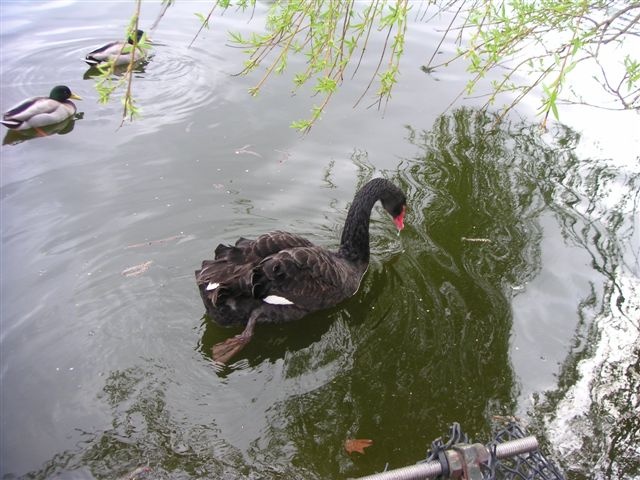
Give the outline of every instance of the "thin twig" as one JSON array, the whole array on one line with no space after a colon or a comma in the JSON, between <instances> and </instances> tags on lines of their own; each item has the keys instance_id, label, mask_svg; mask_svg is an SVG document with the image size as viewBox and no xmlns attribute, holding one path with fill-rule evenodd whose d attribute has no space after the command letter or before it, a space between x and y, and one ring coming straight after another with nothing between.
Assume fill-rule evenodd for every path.
<instances>
[{"instance_id":1,"label":"thin twig","mask_svg":"<svg viewBox=\"0 0 640 480\"><path fill-rule=\"evenodd\" d=\"M357 106L366 94L370 88L376 76L379 71L385 55L387 46L388 44L389 38L393 29L393 25L390 25L387 33L379 60L375 70L371 77L371 78L367 86L363 92L354 105L353 108ZM377 100L374 104L379 102ZM366 108L370 108L373 104L372 105Z\"/></svg>"},{"instance_id":2,"label":"thin twig","mask_svg":"<svg viewBox=\"0 0 640 480\"><path fill-rule=\"evenodd\" d=\"M366 13L365 18L362 22L367 22L369 17L370 12L373 10L373 14L372 19L369 23L369 27L367 31L367 35L366 35L364 44L361 50L361 53L351 78L354 78L359 68L365 52L367 47L373 25L373 16L375 16L375 12L379 4L379 0L376 0L375 4L366 9ZM359 35L358 39L361 37Z\"/></svg>"},{"instance_id":3,"label":"thin twig","mask_svg":"<svg viewBox=\"0 0 640 480\"><path fill-rule=\"evenodd\" d=\"M456 13L447 27L442 36L438 44L434 50L432 55L426 64L426 68L429 69L432 62L446 38L452 26L461 10L464 5L462 1Z\"/></svg>"},{"instance_id":4,"label":"thin twig","mask_svg":"<svg viewBox=\"0 0 640 480\"><path fill-rule=\"evenodd\" d=\"M219 0L216 0L216 1L205 19L201 24L198 30L188 46L188 48L191 48L193 44L200 34L205 27L206 26L208 26L209 21L219 3Z\"/></svg>"},{"instance_id":5,"label":"thin twig","mask_svg":"<svg viewBox=\"0 0 640 480\"><path fill-rule=\"evenodd\" d=\"M138 47L138 38L137 31L139 27L139 20L141 8L141 0L136 0L136 8L134 14L134 19L132 31L130 37L133 41L132 50L132 57L127 67L125 78L127 78L127 86L124 99L123 113L122 120L119 127L122 127L127 116L128 109L133 105L132 94L133 72L135 61L135 54ZM133 116L133 110L131 110L131 119ZM125 46L127 44L123 45L123 51Z\"/></svg>"}]
</instances>

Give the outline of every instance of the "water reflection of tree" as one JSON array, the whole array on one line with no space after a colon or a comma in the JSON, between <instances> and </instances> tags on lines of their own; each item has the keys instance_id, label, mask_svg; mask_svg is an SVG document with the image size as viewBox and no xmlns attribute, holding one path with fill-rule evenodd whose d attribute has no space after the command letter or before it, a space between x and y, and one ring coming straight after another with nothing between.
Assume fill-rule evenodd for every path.
<instances>
[{"instance_id":1,"label":"water reflection of tree","mask_svg":"<svg viewBox=\"0 0 640 480\"><path fill-rule=\"evenodd\" d=\"M98 432L80 432L80 439L77 443L77 449L57 454L38 471L27 474L24 478L35 479L60 478L154 480L178 478L241 478L241 471L248 468L238 450L219 438L215 424L183 425L167 405L166 390L172 379L163 377L155 364L152 368L135 367L111 372L106 379L102 394L99 399L111 408L113 417L112 428ZM142 466L149 466L150 472L135 474Z\"/></svg>"},{"instance_id":2,"label":"water reflection of tree","mask_svg":"<svg viewBox=\"0 0 640 480\"><path fill-rule=\"evenodd\" d=\"M578 246L591 257L591 268L605 279L598 288L592 284L592 289L578 306L579 321L572 347L561 369L557 389L542 395L533 412L540 431L550 424L551 448L558 449L560 461L573 478L632 478L640 475L640 459L637 448L640 438L640 417L628 413L640 409L638 354L640 350L638 312L638 269L637 204L640 193L640 174L615 165L608 159L581 158L576 154L577 136L566 127L559 127L556 133L560 147L555 158L546 158L534 165L541 191L559 221L566 242ZM529 133L523 141L530 144L536 138ZM589 402L576 401L581 397Z\"/></svg>"},{"instance_id":3,"label":"water reflection of tree","mask_svg":"<svg viewBox=\"0 0 640 480\"><path fill-rule=\"evenodd\" d=\"M305 380L321 367L335 370L331 380L309 392L285 400L270 412L270 431L255 443L254 458L278 457L278 451L299 466L314 464L320 476L357 475L381 469L387 459L395 466L413 462L423 454L425 446L451 422L460 420L474 437L489 439L489 416L513 412L517 390L508 355L512 319L510 305L513 294L539 273L542 231L538 223L542 211L553 211L568 244L580 246L591 255L594 269L609 280L603 291L593 284L582 300L577 300L575 348L566 363L570 366L585 349L583 334L596 310L604 308L616 282L616 261L628 222L620 222L620 209L602 210L604 178L611 184L618 176L602 163L582 160L574 153L581 137L570 129L559 126L552 139L545 138L536 126L522 124L495 129L493 117L466 109L439 118L431 132L408 129L408 141L417 146L420 154L400 166L396 177L408 193L411 210L408 229L402 235L403 255L387 254L382 266L374 265L360 292L337 316L335 328L318 343L285 359L291 374ZM373 438L376 442L369 455L349 460L340 447L345 437ZM637 192L637 178L625 178L624 192ZM616 437L624 440L616 449L628 448L629 426ZM388 243L376 247L377 253L394 250ZM576 379L565 374L561 382L570 383ZM622 194L627 203L634 194ZM621 390L628 393L631 382ZM598 215L608 217L600 223Z\"/></svg>"},{"instance_id":4,"label":"water reflection of tree","mask_svg":"<svg viewBox=\"0 0 640 480\"><path fill-rule=\"evenodd\" d=\"M320 366L335 369L336 374L327 383L307 393L287 399L271 411L271 430L255 444L254 456L257 460L276 449L291 456L291 461L301 466L315 463L319 476L358 475L381 469L387 459L395 466L410 463L421 457L432 439L444 432L450 422L461 421L473 437L489 439L491 414L512 413L518 388L509 362L509 341L512 321L510 303L513 292L535 275L540 267L540 231L536 220L546 203L537 184L522 167L524 154L516 150L510 129L494 129L492 117L461 109L450 116L442 116L431 131L422 133L408 127L408 140L418 148L418 156L401 164L395 178L407 190L411 212L401 240L404 253L397 256L387 236L374 235L376 252L387 252L384 262L374 264L358 295L337 313L336 331L325 336L319 343L286 359L286 365L295 365L290 374L304 379ZM341 449L345 437L373 438L372 454L349 460ZM527 144L526 160L554 156L554 149L540 142ZM314 366L305 369L303 358Z\"/></svg>"},{"instance_id":5,"label":"water reflection of tree","mask_svg":"<svg viewBox=\"0 0 640 480\"><path fill-rule=\"evenodd\" d=\"M604 294L593 285L577 307L579 335L583 335L594 310L606 308L606 296L623 291L614 287L624 237L629 231L629 219L623 221L620 210L602 208L603 182L614 183L619 176L598 163L581 161L574 152L580 136L562 127L548 144L535 126L521 125L494 128L493 117L465 109L439 118L430 132L407 128L409 142L418 149L415 158L403 160L392 176L407 190L411 210L400 240L391 234L393 228L375 217L372 223L375 258L358 295L339 307L314 318L316 326L283 326L255 344L268 347L270 335L286 339L286 346L267 348L266 353L256 354L257 362L282 362L282 374L293 389L265 411L266 425L245 456L221 439L215 425L192 425L178 418L165 401L165 382L158 378L158 369L111 372L104 387L105 399L113 411L113 430L89 435L77 452L63 452L30 478L47 478L51 473L88 467L98 479L129 472L143 461L150 464L161 478L245 477L250 478L332 478L361 475L382 469L388 460L391 467L412 463L424 455L426 447L454 421L459 421L475 440L489 440L491 415L514 412L518 390L509 359L509 343L512 327L511 299L516 291L539 273L541 233L538 221L542 211L554 210L566 240L591 253L595 270L610 280ZM540 410L549 413L575 379L575 363L589 351L585 338L577 338L561 377L561 389ZM626 416L615 430L615 454L629 448L638 432L637 417ZM364 456L348 457L341 446L346 437L373 438L374 444ZM629 381L610 402L629 402L638 365L627 368ZM628 177L624 184L637 192L638 178ZM359 156L362 178L372 173ZM605 215L603 222L590 220Z\"/></svg>"}]
</instances>

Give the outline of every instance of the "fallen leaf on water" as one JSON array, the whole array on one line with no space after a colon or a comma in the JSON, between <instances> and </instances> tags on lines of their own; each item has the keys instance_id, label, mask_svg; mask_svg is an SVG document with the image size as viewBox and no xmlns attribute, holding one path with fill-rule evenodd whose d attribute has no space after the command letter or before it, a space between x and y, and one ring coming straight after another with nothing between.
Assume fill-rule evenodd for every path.
<instances>
[{"instance_id":1,"label":"fallen leaf on water","mask_svg":"<svg viewBox=\"0 0 640 480\"><path fill-rule=\"evenodd\" d=\"M354 452L357 452L361 454L365 454L364 449L372 445L373 445L373 440L367 439L347 439L344 443L344 447L346 451L350 454Z\"/></svg>"},{"instance_id":2,"label":"fallen leaf on water","mask_svg":"<svg viewBox=\"0 0 640 480\"><path fill-rule=\"evenodd\" d=\"M141 275L147 271L150 266L154 261L148 261L143 263L127 268L121 272L121 275L128 277L136 277Z\"/></svg>"}]
</instances>

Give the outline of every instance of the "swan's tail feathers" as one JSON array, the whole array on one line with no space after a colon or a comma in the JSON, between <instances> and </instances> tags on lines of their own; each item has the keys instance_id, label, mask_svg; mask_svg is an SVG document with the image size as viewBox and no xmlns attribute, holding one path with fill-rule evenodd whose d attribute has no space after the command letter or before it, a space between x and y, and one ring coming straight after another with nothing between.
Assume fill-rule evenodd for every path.
<instances>
[{"instance_id":1,"label":"swan's tail feathers","mask_svg":"<svg viewBox=\"0 0 640 480\"><path fill-rule=\"evenodd\" d=\"M207 299L214 307L220 307L225 301L228 298L232 295L231 289L225 284L212 281L199 283L199 287L203 298L207 304Z\"/></svg>"},{"instance_id":2,"label":"swan's tail feathers","mask_svg":"<svg viewBox=\"0 0 640 480\"><path fill-rule=\"evenodd\" d=\"M234 246L222 244L219 244L214 251L216 260L219 259L224 258L228 259L232 257L236 258L237 255L241 253L241 250L251 246L253 242L241 236L236 242ZM239 257L238 260L242 260Z\"/></svg>"},{"instance_id":3,"label":"swan's tail feathers","mask_svg":"<svg viewBox=\"0 0 640 480\"><path fill-rule=\"evenodd\" d=\"M246 261L245 257L245 253L242 247L234 246L219 244L215 250L215 261L225 261L237 265L242 265Z\"/></svg>"},{"instance_id":4,"label":"swan's tail feathers","mask_svg":"<svg viewBox=\"0 0 640 480\"><path fill-rule=\"evenodd\" d=\"M228 256L230 251L232 251L235 247L229 245L219 244L216 248L214 252L215 256L213 257L217 260Z\"/></svg>"},{"instance_id":5,"label":"swan's tail feathers","mask_svg":"<svg viewBox=\"0 0 640 480\"><path fill-rule=\"evenodd\" d=\"M236 241L235 246L239 248L247 248L251 246L254 242L251 240L247 239L243 237L241 237Z\"/></svg>"},{"instance_id":6,"label":"swan's tail feathers","mask_svg":"<svg viewBox=\"0 0 640 480\"><path fill-rule=\"evenodd\" d=\"M209 302L213 305L218 305L224 297L225 287L221 282L217 282L213 279L215 276L213 270L215 270L218 264L216 261L208 260L203 260L201 269L195 271L196 281L205 305Z\"/></svg>"},{"instance_id":7,"label":"swan's tail feathers","mask_svg":"<svg viewBox=\"0 0 640 480\"><path fill-rule=\"evenodd\" d=\"M195 270L196 281L199 286L203 285L206 287L212 282L211 278L214 276L211 274L212 270L216 268L216 264L215 261L209 260L203 260L200 270Z\"/></svg>"},{"instance_id":8,"label":"swan's tail feathers","mask_svg":"<svg viewBox=\"0 0 640 480\"><path fill-rule=\"evenodd\" d=\"M218 282L212 280L211 269L215 268L216 262L212 260L203 260L201 269L195 271L196 277L196 282L198 285L202 299L206 304L208 300L213 302L215 306L215 300L220 293L221 288L225 288Z\"/></svg>"},{"instance_id":9,"label":"swan's tail feathers","mask_svg":"<svg viewBox=\"0 0 640 480\"><path fill-rule=\"evenodd\" d=\"M218 307L224 304L225 300L231 296L231 292L229 288L223 284L220 284L213 292L210 296L211 300L214 305Z\"/></svg>"}]
</instances>

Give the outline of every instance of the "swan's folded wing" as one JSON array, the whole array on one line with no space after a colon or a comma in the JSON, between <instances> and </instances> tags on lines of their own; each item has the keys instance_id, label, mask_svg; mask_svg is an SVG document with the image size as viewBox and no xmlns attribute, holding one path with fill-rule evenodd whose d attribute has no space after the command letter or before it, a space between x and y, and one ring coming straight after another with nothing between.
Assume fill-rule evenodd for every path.
<instances>
[{"instance_id":1,"label":"swan's folded wing","mask_svg":"<svg viewBox=\"0 0 640 480\"><path fill-rule=\"evenodd\" d=\"M213 305L220 306L230 298L253 297L252 275L254 268L264 260L284 250L289 250L296 247L307 247L313 245L309 241L300 236L285 232L275 231L260 236L255 240L240 238L234 246L221 244L215 249L215 260L203 260L201 269L196 271L196 281L201 292L203 299L208 299Z\"/></svg>"},{"instance_id":2,"label":"swan's folded wing","mask_svg":"<svg viewBox=\"0 0 640 480\"><path fill-rule=\"evenodd\" d=\"M303 247L314 246L311 242L300 236L286 232L278 231L274 231L259 236L254 240L250 240L242 237L237 240L234 246L229 245L219 244L215 250L215 260L222 260L233 263L237 265L245 265L251 263L255 266L268 256L273 255L283 250L298 247Z\"/></svg>"},{"instance_id":3,"label":"swan's folded wing","mask_svg":"<svg viewBox=\"0 0 640 480\"><path fill-rule=\"evenodd\" d=\"M308 311L313 311L333 306L352 295L357 289L362 273L329 251L319 247L301 247L282 251L269 257L259 264L253 271L251 282L253 286L253 297L262 298L269 303L284 305L292 304Z\"/></svg>"},{"instance_id":4,"label":"swan's folded wing","mask_svg":"<svg viewBox=\"0 0 640 480\"><path fill-rule=\"evenodd\" d=\"M298 235L282 231L274 231L262 235L256 238L253 242L245 243L247 239L240 239L235 246L243 245L244 250L246 255L252 257L262 260L269 256L276 254L281 251L298 247L312 247L313 245L310 241Z\"/></svg>"},{"instance_id":5,"label":"swan's folded wing","mask_svg":"<svg viewBox=\"0 0 640 480\"><path fill-rule=\"evenodd\" d=\"M230 296L240 296L251 297L251 277L253 268L253 264L235 264L235 263L217 259L218 260L203 260L201 269L195 272L196 277L196 281L203 295L209 298L213 304L218 305Z\"/></svg>"}]
</instances>

